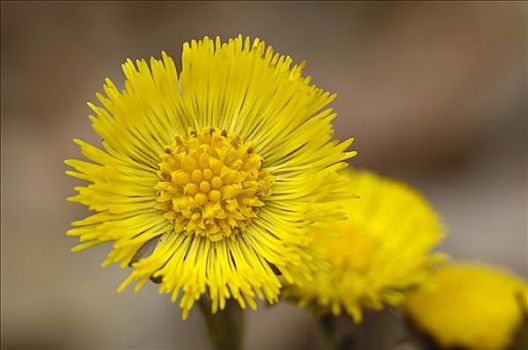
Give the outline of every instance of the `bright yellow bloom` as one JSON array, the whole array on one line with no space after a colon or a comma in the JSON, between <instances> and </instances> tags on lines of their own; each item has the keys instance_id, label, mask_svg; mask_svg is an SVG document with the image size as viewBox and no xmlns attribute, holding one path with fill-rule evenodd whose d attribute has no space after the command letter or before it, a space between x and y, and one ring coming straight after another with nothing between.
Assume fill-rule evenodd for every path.
<instances>
[{"instance_id":1,"label":"bright yellow bloom","mask_svg":"<svg viewBox=\"0 0 528 350\"><path fill-rule=\"evenodd\" d=\"M442 348L451 348L458 347L470 350L492 350L509 349L512 344L515 335L522 325L528 305L528 285L526 281L496 268L475 264L466 263L449 266L436 272L431 279L431 284L410 292L403 308L415 327L431 336Z\"/></svg>"},{"instance_id":2,"label":"bright yellow bloom","mask_svg":"<svg viewBox=\"0 0 528 350\"><path fill-rule=\"evenodd\" d=\"M261 41L238 37L225 43L207 38L183 44L182 70L179 75L172 58L163 52L161 60L151 58L149 66L145 60L127 61L123 66L125 77L124 90L119 90L108 78L104 87L105 95L96 94L101 106L89 104L95 115L90 117L94 129L102 138L102 149L75 139L88 161L66 160L74 170L66 173L91 183L76 189L79 194L69 199L87 206L96 214L74 223L68 235L79 236L82 243L72 250L79 250L107 242L114 242L113 248L103 266L117 262L123 267L130 265L134 270L117 290L121 290L136 279L136 290L150 279L160 282L160 292L170 293L174 302L183 291L180 303L185 318L195 301L205 294L211 299L213 312L224 307L227 298L235 298L242 307L256 307L255 297L272 302L277 300L281 284L278 273L292 284L309 279L312 270L325 263L311 247L311 225L332 215L338 193L334 189L339 179L335 174L355 152L345 152L352 140L341 143L334 139L331 122L335 115L331 109L324 107L336 97L309 84L310 78L301 76L304 63L291 67L292 59L275 53Z\"/></svg>"},{"instance_id":3,"label":"bright yellow bloom","mask_svg":"<svg viewBox=\"0 0 528 350\"><path fill-rule=\"evenodd\" d=\"M384 303L397 306L403 299L404 291L420 283L428 276L433 265L441 259L440 255L429 255L429 251L439 242L443 235L443 228L436 214L427 202L413 190L402 184L366 171L347 171L349 199L341 201L349 220L323 225L322 230L334 232L334 236L326 234L317 234L315 244L323 248L326 256L332 267L329 271L320 271L315 274L313 283L306 284L302 287L287 287L283 297L297 300L302 307L313 303L318 311L339 315L343 310L354 318L357 323L361 321L363 308L380 309Z\"/></svg>"}]
</instances>

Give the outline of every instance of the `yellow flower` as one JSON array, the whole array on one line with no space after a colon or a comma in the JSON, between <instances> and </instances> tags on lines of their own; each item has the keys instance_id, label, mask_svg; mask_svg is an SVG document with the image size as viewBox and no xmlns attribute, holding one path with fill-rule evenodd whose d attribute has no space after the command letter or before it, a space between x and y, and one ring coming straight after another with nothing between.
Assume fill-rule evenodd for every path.
<instances>
[{"instance_id":1,"label":"yellow flower","mask_svg":"<svg viewBox=\"0 0 528 350\"><path fill-rule=\"evenodd\" d=\"M69 200L88 206L95 214L77 222L67 234L80 237L81 244L72 249L76 251L106 242L115 242L103 266L118 262L123 267L130 265L134 271L118 288L119 292L136 279L136 291L150 278L160 283L159 291L170 293L173 301L182 293L180 304L185 319L195 301L205 294L212 300L212 312L224 308L226 299L235 298L241 307L256 307L255 298L276 302L281 286L278 273L293 284L310 278L310 272L324 263L311 247L311 225L331 214L339 191L331 190L339 180L335 174L355 152L345 152L352 140L341 143L334 139L331 122L335 115L331 109L324 107L336 97L310 84L310 78L301 76L304 63L292 67L292 58L274 53L261 40L238 37L225 43L207 38L183 44L182 67L179 76L172 58L163 52L161 60L151 58L149 66L145 60L127 61L122 67L126 78L123 91L118 89L108 78L104 87L105 95L96 94L101 106L89 104L95 115L90 117L94 129L102 138L102 149L76 139L83 155L90 161L70 160L65 162L75 169L66 173L91 183L77 188L78 194Z\"/></svg>"},{"instance_id":2,"label":"yellow flower","mask_svg":"<svg viewBox=\"0 0 528 350\"><path fill-rule=\"evenodd\" d=\"M443 235L443 229L436 214L427 202L412 189L393 180L380 177L369 171L347 171L349 199L340 202L349 218L345 221L329 223L320 227L328 233L319 233L315 239L315 244L321 247L332 267L329 271L319 270L314 277L314 282L299 287L289 286L284 290L284 297L298 301L302 307L313 303L318 312L330 312L335 315L341 314L344 309L357 323L361 321L363 308L380 309L384 303L397 306L403 299L405 290L422 282L428 275L433 265L440 260L441 255L429 255L429 251L439 242ZM328 235L329 232L335 232L334 236ZM361 198L353 198L356 194Z\"/></svg>"},{"instance_id":3,"label":"yellow flower","mask_svg":"<svg viewBox=\"0 0 528 350\"><path fill-rule=\"evenodd\" d=\"M527 282L504 271L491 267L468 263L463 263L449 266L438 271L430 279L431 284L410 292L404 306L404 310L414 326L430 336L443 348L459 347L474 350L493 350L508 349L512 344L515 335L522 325L524 316L528 305L528 286Z\"/></svg>"}]
</instances>

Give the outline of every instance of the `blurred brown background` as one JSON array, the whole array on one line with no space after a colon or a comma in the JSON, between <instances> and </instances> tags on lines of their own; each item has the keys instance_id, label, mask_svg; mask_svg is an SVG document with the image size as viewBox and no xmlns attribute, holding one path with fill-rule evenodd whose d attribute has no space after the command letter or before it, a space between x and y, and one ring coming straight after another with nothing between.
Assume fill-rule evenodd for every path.
<instances>
[{"instance_id":1,"label":"blurred brown background","mask_svg":"<svg viewBox=\"0 0 528 350\"><path fill-rule=\"evenodd\" d=\"M179 309L149 284L136 294L129 290L117 296L114 289L128 272L114 267L102 270L99 266L109 248L105 246L75 254L68 252L75 240L64 235L71 221L86 214L84 207L64 201L78 182L64 175L63 159L79 156L72 137L98 142L88 123L86 101L92 100L107 76L119 84L123 81L119 65L127 58L159 56L162 49L178 59L183 41L207 35L227 37L242 33L264 39L277 50L308 61L307 72L319 86L339 94L333 106L339 114L335 124L339 138L355 135L359 156L350 163L403 179L423 191L442 215L451 232L442 247L458 259L477 259L506 266L522 275L527 276L527 146L526 142L527 44L527 2L448 3L276 2L247 3L243 2L114 2L1 2L1 195L2 203L1 242L1 345L7 349L208 349L199 311L192 311L189 321L181 322ZM308 314L288 304L257 312L248 312L247 349L315 349L316 333ZM362 328L358 349L414 349L409 344L396 344L402 333L396 319L387 312L368 315Z\"/></svg>"}]
</instances>

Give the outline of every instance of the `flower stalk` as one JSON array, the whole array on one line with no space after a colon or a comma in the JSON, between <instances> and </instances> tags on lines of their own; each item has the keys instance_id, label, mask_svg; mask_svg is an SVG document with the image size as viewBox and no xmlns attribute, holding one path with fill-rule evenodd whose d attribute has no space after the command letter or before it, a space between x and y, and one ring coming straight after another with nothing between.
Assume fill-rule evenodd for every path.
<instances>
[{"instance_id":1,"label":"flower stalk","mask_svg":"<svg viewBox=\"0 0 528 350\"><path fill-rule=\"evenodd\" d=\"M217 312L213 314L211 311L211 302L203 296L198 303L200 309L206 324L209 338L213 349L218 350L238 350L242 349L243 336L244 330L244 318L243 311L234 300L227 300L225 309Z\"/></svg>"},{"instance_id":2,"label":"flower stalk","mask_svg":"<svg viewBox=\"0 0 528 350\"><path fill-rule=\"evenodd\" d=\"M356 328L351 318L345 317L336 317L330 314L324 315L313 315L317 322L319 331L321 338L321 349L328 350L346 350L355 348L356 339L355 334Z\"/></svg>"},{"instance_id":3,"label":"flower stalk","mask_svg":"<svg viewBox=\"0 0 528 350\"><path fill-rule=\"evenodd\" d=\"M337 350L337 342L335 338L334 325L334 318L331 316L323 316L318 319L318 328L320 332L322 344L322 349L327 350Z\"/></svg>"}]
</instances>

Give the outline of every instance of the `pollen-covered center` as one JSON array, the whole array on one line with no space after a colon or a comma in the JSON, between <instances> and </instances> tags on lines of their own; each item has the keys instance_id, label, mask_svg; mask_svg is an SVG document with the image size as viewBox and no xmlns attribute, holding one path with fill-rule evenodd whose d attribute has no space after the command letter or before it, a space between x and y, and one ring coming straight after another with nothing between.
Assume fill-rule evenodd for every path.
<instances>
[{"instance_id":1,"label":"pollen-covered center","mask_svg":"<svg viewBox=\"0 0 528 350\"><path fill-rule=\"evenodd\" d=\"M156 186L158 191L157 208L164 211L164 217L171 221L179 232L204 236L213 241L217 241L243 231L257 214L259 207L264 205L263 199L271 193L273 178L262 169L262 157L253 151L250 145L237 136L218 129L204 129L197 132L192 130L186 139L177 136L174 143L166 148L161 155L160 169L158 173L160 180Z\"/></svg>"},{"instance_id":2,"label":"pollen-covered center","mask_svg":"<svg viewBox=\"0 0 528 350\"><path fill-rule=\"evenodd\" d=\"M379 242L375 237L364 232L351 221L343 221L330 226L331 231L338 233L340 237L321 235L316 236L316 242L323 247L328 259L335 268L348 271L363 272L367 271L371 266L374 258L374 254L380 249Z\"/></svg>"}]
</instances>

